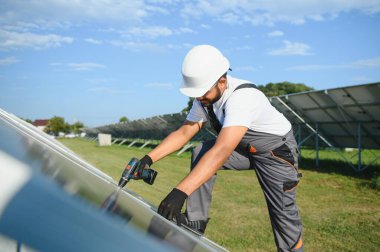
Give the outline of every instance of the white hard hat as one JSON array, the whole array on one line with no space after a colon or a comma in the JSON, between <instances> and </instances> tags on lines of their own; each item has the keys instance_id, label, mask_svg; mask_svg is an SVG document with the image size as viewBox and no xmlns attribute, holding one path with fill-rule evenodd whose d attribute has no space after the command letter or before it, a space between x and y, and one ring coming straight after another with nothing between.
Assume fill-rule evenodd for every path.
<instances>
[{"instance_id":1,"label":"white hard hat","mask_svg":"<svg viewBox=\"0 0 380 252\"><path fill-rule=\"evenodd\" d=\"M228 59L224 57L220 51L216 48L212 46L208 45L199 45L194 47L188 52L183 61L182 67L182 71L183 81L180 91L187 96L192 97L200 97L204 95L216 82L222 75L228 71L229 67L229 63Z\"/></svg>"}]
</instances>

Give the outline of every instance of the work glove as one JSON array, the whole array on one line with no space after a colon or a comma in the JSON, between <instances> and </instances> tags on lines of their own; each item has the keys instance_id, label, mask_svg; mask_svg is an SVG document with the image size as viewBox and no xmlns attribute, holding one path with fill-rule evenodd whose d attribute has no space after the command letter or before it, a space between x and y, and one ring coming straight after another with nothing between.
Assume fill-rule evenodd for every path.
<instances>
[{"instance_id":1,"label":"work glove","mask_svg":"<svg viewBox=\"0 0 380 252\"><path fill-rule=\"evenodd\" d=\"M151 158L147 155L145 155L139 162L138 166L135 172L136 173L138 178L142 178L142 174L144 169L149 169L153 162Z\"/></svg>"},{"instance_id":2,"label":"work glove","mask_svg":"<svg viewBox=\"0 0 380 252\"><path fill-rule=\"evenodd\" d=\"M178 226L181 226L181 210L188 195L182 191L176 188L174 188L166 197L160 204L158 210L158 214L169 220L171 220L175 219L177 223Z\"/></svg>"}]
</instances>

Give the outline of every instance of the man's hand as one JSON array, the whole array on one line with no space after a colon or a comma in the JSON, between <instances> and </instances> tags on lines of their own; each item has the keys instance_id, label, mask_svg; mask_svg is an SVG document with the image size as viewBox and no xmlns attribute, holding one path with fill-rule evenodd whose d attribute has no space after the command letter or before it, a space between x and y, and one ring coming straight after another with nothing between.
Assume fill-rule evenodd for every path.
<instances>
[{"instance_id":1,"label":"man's hand","mask_svg":"<svg viewBox=\"0 0 380 252\"><path fill-rule=\"evenodd\" d=\"M142 173L144 169L149 169L152 164L153 163L151 158L147 155L145 155L139 162L138 166L135 172L136 173L138 178L142 178Z\"/></svg>"},{"instance_id":2,"label":"man's hand","mask_svg":"<svg viewBox=\"0 0 380 252\"><path fill-rule=\"evenodd\" d=\"M181 226L181 210L188 195L180 190L176 188L174 188L166 197L161 203L159 206L158 210L158 214L159 214L169 220L171 220L175 218L176 221L178 226Z\"/></svg>"}]
</instances>

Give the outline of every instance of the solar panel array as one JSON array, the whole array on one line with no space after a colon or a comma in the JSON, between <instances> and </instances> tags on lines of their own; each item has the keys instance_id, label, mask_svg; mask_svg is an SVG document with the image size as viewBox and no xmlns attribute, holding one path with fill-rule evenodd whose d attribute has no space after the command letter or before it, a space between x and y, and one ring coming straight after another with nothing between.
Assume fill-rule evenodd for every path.
<instances>
[{"instance_id":1,"label":"solar panel array","mask_svg":"<svg viewBox=\"0 0 380 252\"><path fill-rule=\"evenodd\" d=\"M370 84L353 86L292 94L275 97L270 98L271 103L292 122L295 132L299 134L298 139L307 139L303 145L315 146L316 137L308 137L312 133L317 131L322 138L321 144L331 147L348 148L380 149L380 83L372 83Z\"/></svg>"},{"instance_id":2,"label":"solar panel array","mask_svg":"<svg viewBox=\"0 0 380 252\"><path fill-rule=\"evenodd\" d=\"M317 140L320 146L346 148L380 149L380 83L371 83L371 84L352 86L284 95L270 98L271 103L291 121L299 144L305 146L315 146ZM149 118L99 127L92 129L87 129L87 134L91 136L95 136L99 133L106 133L111 134L113 138L128 138L151 139L161 140L171 132L179 127L186 118L186 113L177 113L173 114L162 115ZM214 137L211 129L208 125L192 140L207 140ZM319 140L315 137L316 133L318 133Z\"/></svg>"},{"instance_id":3,"label":"solar panel array","mask_svg":"<svg viewBox=\"0 0 380 252\"><path fill-rule=\"evenodd\" d=\"M102 133L111 134L113 138L131 138L151 140L151 139L158 140L162 140L173 131L179 128L185 120L187 115L186 113L177 113L171 114L161 115L143 119L136 120L128 122L102 126L92 129L87 129L86 132L89 136L97 136L98 133ZM210 127L205 127L207 128L201 130L201 132L192 140L205 140L210 139L213 137Z\"/></svg>"}]
</instances>

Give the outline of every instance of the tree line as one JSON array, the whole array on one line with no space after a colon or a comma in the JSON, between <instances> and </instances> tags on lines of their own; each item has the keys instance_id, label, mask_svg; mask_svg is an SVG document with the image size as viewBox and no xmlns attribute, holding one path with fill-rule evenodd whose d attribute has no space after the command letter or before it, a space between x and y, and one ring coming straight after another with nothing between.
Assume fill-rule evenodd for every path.
<instances>
[{"instance_id":1,"label":"tree line","mask_svg":"<svg viewBox=\"0 0 380 252\"><path fill-rule=\"evenodd\" d=\"M47 125L44 129L44 133L45 132L49 134L57 136L60 133L65 133L65 134L69 133L78 134L82 132L84 127L85 127L83 123L79 121L76 122L72 124L65 122L64 118L59 116L55 116L48 120L48 124ZM33 121L29 119L22 119L29 123L33 124Z\"/></svg>"},{"instance_id":2,"label":"tree line","mask_svg":"<svg viewBox=\"0 0 380 252\"><path fill-rule=\"evenodd\" d=\"M273 83L271 82L264 85L259 85L256 87L260 90L268 97L278 96L287 94L296 93L314 90L313 88L306 85L302 83L295 83L284 81L285 82ZM182 111L183 112L187 112L191 109L194 98L189 98L187 105Z\"/></svg>"},{"instance_id":3,"label":"tree line","mask_svg":"<svg viewBox=\"0 0 380 252\"><path fill-rule=\"evenodd\" d=\"M63 117L55 116L54 117L50 119L44 131L48 133L49 134L57 135L61 132L66 133L72 133L77 134L81 132L84 127L84 125L82 122L78 121L73 124L66 123Z\"/></svg>"}]
</instances>

